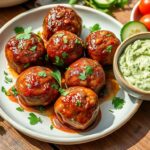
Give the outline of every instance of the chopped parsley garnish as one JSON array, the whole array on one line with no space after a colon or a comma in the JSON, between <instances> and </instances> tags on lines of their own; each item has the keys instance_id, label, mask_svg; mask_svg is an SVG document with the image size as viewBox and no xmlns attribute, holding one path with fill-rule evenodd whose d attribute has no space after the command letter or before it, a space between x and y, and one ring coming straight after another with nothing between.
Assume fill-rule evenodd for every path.
<instances>
[{"instance_id":1,"label":"chopped parsley garnish","mask_svg":"<svg viewBox=\"0 0 150 150\"><path fill-rule=\"evenodd\" d=\"M90 30L90 32L94 32L100 30L101 30L101 28L99 24L96 24L89 28Z\"/></svg>"},{"instance_id":2,"label":"chopped parsley garnish","mask_svg":"<svg viewBox=\"0 0 150 150\"><path fill-rule=\"evenodd\" d=\"M26 63L24 66L24 68L26 68L30 66L30 63Z\"/></svg>"},{"instance_id":3,"label":"chopped parsley garnish","mask_svg":"<svg viewBox=\"0 0 150 150\"><path fill-rule=\"evenodd\" d=\"M14 86L11 88L12 95L13 94L15 96L19 95L18 94L18 92Z\"/></svg>"},{"instance_id":4,"label":"chopped parsley garnish","mask_svg":"<svg viewBox=\"0 0 150 150\"><path fill-rule=\"evenodd\" d=\"M59 70L56 70L52 72L51 75L59 84L61 88L61 74Z\"/></svg>"},{"instance_id":5,"label":"chopped parsley garnish","mask_svg":"<svg viewBox=\"0 0 150 150\"><path fill-rule=\"evenodd\" d=\"M108 45L110 46L107 46L106 51L110 53L112 50L112 45Z\"/></svg>"},{"instance_id":6,"label":"chopped parsley garnish","mask_svg":"<svg viewBox=\"0 0 150 150\"><path fill-rule=\"evenodd\" d=\"M37 109L42 113L47 109L43 106L37 106Z\"/></svg>"},{"instance_id":7,"label":"chopped parsley garnish","mask_svg":"<svg viewBox=\"0 0 150 150\"><path fill-rule=\"evenodd\" d=\"M54 64L58 66L63 66L64 65L64 61L58 56L55 56L55 60Z\"/></svg>"},{"instance_id":8,"label":"chopped parsley garnish","mask_svg":"<svg viewBox=\"0 0 150 150\"><path fill-rule=\"evenodd\" d=\"M27 86L29 88L31 88L31 84L28 83Z\"/></svg>"},{"instance_id":9,"label":"chopped parsley garnish","mask_svg":"<svg viewBox=\"0 0 150 150\"><path fill-rule=\"evenodd\" d=\"M17 107L16 110L20 112L23 112L25 110L21 107Z\"/></svg>"},{"instance_id":10,"label":"chopped parsley garnish","mask_svg":"<svg viewBox=\"0 0 150 150\"><path fill-rule=\"evenodd\" d=\"M124 104L125 104L125 103L124 99L118 97L114 97L112 101L112 103L115 109L122 109Z\"/></svg>"},{"instance_id":11,"label":"chopped parsley garnish","mask_svg":"<svg viewBox=\"0 0 150 150\"><path fill-rule=\"evenodd\" d=\"M81 74L80 72L79 79L84 80L88 77L86 76L85 72L82 73Z\"/></svg>"},{"instance_id":12,"label":"chopped parsley garnish","mask_svg":"<svg viewBox=\"0 0 150 150\"><path fill-rule=\"evenodd\" d=\"M7 96L11 95L7 92L7 91L3 85L1 88L1 91Z\"/></svg>"},{"instance_id":13,"label":"chopped parsley garnish","mask_svg":"<svg viewBox=\"0 0 150 150\"><path fill-rule=\"evenodd\" d=\"M59 91L62 96L66 96L70 93L64 89L60 88L59 87Z\"/></svg>"},{"instance_id":14,"label":"chopped parsley garnish","mask_svg":"<svg viewBox=\"0 0 150 150\"><path fill-rule=\"evenodd\" d=\"M24 39L24 40L32 38L31 37L31 35L32 27L28 27L26 28L25 28L23 33L18 34L16 37L17 40L21 40Z\"/></svg>"},{"instance_id":15,"label":"chopped parsley garnish","mask_svg":"<svg viewBox=\"0 0 150 150\"><path fill-rule=\"evenodd\" d=\"M7 75L9 74L5 71L4 70L4 75L8 76Z\"/></svg>"},{"instance_id":16,"label":"chopped parsley garnish","mask_svg":"<svg viewBox=\"0 0 150 150\"><path fill-rule=\"evenodd\" d=\"M58 36L56 37L63 37L64 35L64 33L60 33L56 35Z\"/></svg>"},{"instance_id":17,"label":"chopped parsley garnish","mask_svg":"<svg viewBox=\"0 0 150 150\"><path fill-rule=\"evenodd\" d=\"M69 4L72 5L76 4L78 0L69 0Z\"/></svg>"},{"instance_id":18,"label":"chopped parsley garnish","mask_svg":"<svg viewBox=\"0 0 150 150\"><path fill-rule=\"evenodd\" d=\"M114 111L110 109L109 110L112 114Z\"/></svg>"},{"instance_id":19,"label":"chopped parsley garnish","mask_svg":"<svg viewBox=\"0 0 150 150\"><path fill-rule=\"evenodd\" d=\"M35 46L33 46L29 49L34 52L35 52L35 51L37 47L36 44Z\"/></svg>"},{"instance_id":20,"label":"chopped parsley garnish","mask_svg":"<svg viewBox=\"0 0 150 150\"><path fill-rule=\"evenodd\" d=\"M58 84L54 83L51 85L52 88L58 90L59 88Z\"/></svg>"},{"instance_id":21,"label":"chopped parsley garnish","mask_svg":"<svg viewBox=\"0 0 150 150\"><path fill-rule=\"evenodd\" d=\"M38 76L42 77L46 77L47 75L45 71L40 71L42 72L38 72Z\"/></svg>"},{"instance_id":22,"label":"chopped parsley garnish","mask_svg":"<svg viewBox=\"0 0 150 150\"><path fill-rule=\"evenodd\" d=\"M49 62L47 61L49 61L49 57L47 53L45 56L45 61Z\"/></svg>"},{"instance_id":23,"label":"chopped parsley garnish","mask_svg":"<svg viewBox=\"0 0 150 150\"><path fill-rule=\"evenodd\" d=\"M53 128L53 125L50 125L50 129L53 130L54 126Z\"/></svg>"},{"instance_id":24,"label":"chopped parsley garnish","mask_svg":"<svg viewBox=\"0 0 150 150\"><path fill-rule=\"evenodd\" d=\"M77 100L76 102L76 106L80 107L82 104L80 100Z\"/></svg>"},{"instance_id":25,"label":"chopped parsley garnish","mask_svg":"<svg viewBox=\"0 0 150 150\"><path fill-rule=\"evenodd\" d=\"M16 34L24 33L24 28L22 27L15 27L15 29L14 30Z\"/></svg>"},{"instance_id":26,"label":"chopped parsley garnish","mask_svg":"<svg viewBox=\"0 0 150 150\"><path fill-rule=\"evenodd\" d=\"M34 125L38 123L42 123L42 121L40 117L38 117L33 113L29 113L29 117L28 118L30 122L31 125Z\"/></svg>"},{"instance_id":27,"label":"chopped parsley garnish","mask_svg":"<svg viewBox=\"0 0 150 150\"><path fill-rule=\"evenodd\" d=\"M12 81L12 78L7 77L9 76L5 76L5 83L12 83L13 79Z\"/></svg>"},{"instance_id":28,"label":"chopped parsley garnish","mask_svg":"<svg viewBox=\"0 0 150 150\"><path fill-rule=\"evenodd\" d=\"M68 42L68 40L66 36L64 36L63 39L64 44L67 44Z\"/></svg>"},{"instance_id":29,"label":"chopped parsley garnish","mask_svg":"<svg viewBox=\"0 0 150 150\"><path fill-rule=\"evenodd\" d=\"M62 56L65 60L68 56L68 53L64 52L63 51Z\"/></svg>"},{"instance_id":30,"label":"chopped parsley garnish","mask_svg":"<svg viewBox=\"0 0 150 150\"><path fill-rule=\"evenodd\" d=\"M105 36L109 37L113 35L112 34L110 33Z\"/></svg>"},{"instance_id":31,"label":"chopped parsley garnish","mask_svg":"<svg viewBox=\"0 0 150 150\"><path fill-rule=\"evenodd\" d=\"M93 68L90 66L86 66L86 75L91 75L93 72Z\"/></svg>"},{"instance_id":32,"label":"chopped parsley garnish","mask_svg":"<svg viewBox=\"0 0 150 150\"><path fill-rule=\"evenodd\" d=\"M81 41L78 39L76 39L75 42L77 44L81 44Z\"/></svg>"}]
</instances>

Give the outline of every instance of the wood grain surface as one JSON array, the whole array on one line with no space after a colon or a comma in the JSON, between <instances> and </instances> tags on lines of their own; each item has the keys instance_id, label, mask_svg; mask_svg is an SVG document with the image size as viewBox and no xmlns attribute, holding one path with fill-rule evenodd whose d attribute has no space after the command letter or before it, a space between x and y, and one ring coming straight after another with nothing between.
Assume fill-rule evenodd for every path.
<instances>
[{"instance_id":1,"label":"wood grain surface","mask_svg":"<svg viewBox=\"0 0 150 150\"><path fill-rule=\"evenodd\" d=\"M120 129L115 132L112 134L102 139L100 139L96 141L84 144L68 146L49 144L51 143L45 143L28 137L22 134L15 129L7 122L1 118L0 119L0 150L127 150L125 149L134 150L150 150L150 102L143 102L143 103L138 111L130 121ZM9 8L0 8L0 27L2 27L5 23L18 14L34 7L33 1L30 0L30 2L17 6ZM131 11L134 5L137 1L138 0L131 0L129 5L124 9L120 9L113 12L113 16L122 23L126 23L129 19Z\"/></svg>"}]
</instances>

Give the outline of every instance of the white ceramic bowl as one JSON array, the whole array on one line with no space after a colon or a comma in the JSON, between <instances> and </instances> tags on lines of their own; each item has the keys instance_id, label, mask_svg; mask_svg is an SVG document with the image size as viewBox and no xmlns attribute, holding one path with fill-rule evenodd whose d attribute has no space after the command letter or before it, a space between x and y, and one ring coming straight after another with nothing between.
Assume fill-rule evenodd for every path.
<instances>
[{"instance_id":1,"label":"white ceramic bowl","mask_svg":"<svg viewBox=\"0 0 150 150\"><path fill-rule=\"evenodd\" d=\"M13 6L26 2L28 0L0 0L0 8L4 7L8 7Z\"/></svg>"}]
</instances>

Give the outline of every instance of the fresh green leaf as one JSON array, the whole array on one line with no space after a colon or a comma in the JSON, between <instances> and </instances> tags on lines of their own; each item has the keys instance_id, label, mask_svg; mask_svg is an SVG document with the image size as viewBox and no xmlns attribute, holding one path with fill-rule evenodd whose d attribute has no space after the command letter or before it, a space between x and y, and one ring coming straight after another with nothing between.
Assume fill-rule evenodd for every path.
<instances>
[{"instance_id":1,"label":"fresh green leaf","mask_svg":"<svg viewBox=\"0 0 150 150\"><path fill-rule=\"evenodd\" d=\"M7 96L11 95L7 92L7 91L3 85L1 88L1 91Z\"/></svg>"},{"instance_id":2,"label":"fresh green leaf","mask_svg":"<svg viewBox=\"0 0 150 150\"><path fill-rule=\"evenodd\" d=\"M38 76L42 77L46 77L47 75L45 71L40 71L42 72L38 72Z\"/></svg>"},{"instance_id":3,"label":"fresh green leaf","mask_svg":"<svg viewBox=\"0 0 150 150\"><path fill-rule=\"evenodd\" d=\"M24 68L26 68L30 66L30 63L26 63L24 66Z\"/></svg>"},{"instance_id":4,"label":"fresh green leaf","mask_svg":"<svg viewBox=\"0 0 150 150\"><path fill-rule=\"evenodd\" d=\"M42 123L42 121L40 117L38 117L33 113L29 113L29 117L28 118L30 122L31 125L34 125L38 123Z\"/></svg>"},{"instance_id":5,"label":"fresh green leaf","mask_svg":"<svg viewBox=\"0 0 150 150\"><path fill-rule=\"evenodd\" d=\"M64 33L59 33L58 32L57 37L63 37L64 35Z\"/></svg>"},{"instance_id":6,"label":"fresh green leaf","mask_svg":"<svg viewBox=\"0 0 150 150\"><path fill-rule=\"evenodd\" d=\"M47 53L45 56L45 61L49 62L47 61L49 61L49 57Z\"/></svg>"},{"instance_id":7,"label":"fresh green leaf","mask_svg":"<svg viewBox=\"0 0 150 150\"><path fill-rule=\"evenodd\" d=\"M90 28L90 32L94 32L100 30L101 30L101 28L99 24L96 24L91 27Z\"/></svg>"},{"instance_id":8,"label":"fresh green leaf","mask_svg":"<svg viewBox=\"0 0 150 150\"><path fill-rule=\"evenodd\" d=\"M23 34L18 34L16 37L17 40L24 40L22 39L26 40L31 38L31 34L21 33Z\"/></svg>"},{"instance_id":9,"label":"fresh green leaf","mask_svg":"<svg viewBox=\"0 0 150 150\"><path fill-rule=\"evenodd\" d=\"M59 89L59 85L55 83L54 82L51 86L52 88L58 90Z\"/></svg>"},{"instance_id":10,"label":"fresh green leaf","mask_svg":"<svg viewBox=\"0 0 150 150\"><path fill-rule=\"evenodd\" d=\"M12 83L13 79L12 81L12 78L7 77L9 76L5 76L5 83Z\"/></svg>"},{"instance_id":11,"label":"fresh green leaf","mask_svg":"<svg viewBox=\"0 0 150 150\"><path fill-rule=\"evenodd\" d=\"M79 100L76 101L76 106L81 107L82 105L81 101Z\"/></svg>"},{"instance_id":12,"label":"fresh green leaf","mask_svg":"<svg viewBox=\"0 0 150 150\"><path fill-rule=\"evenodd\" d=\"M105 36L109 37L113 35L112 34L110 33Z\"/></svg>"},{"instance_id":13,"label":"fresh green leaf","mask_svg":"<svg viewBox=\"0 0 150 150\"><path fill-rule=\"evenodd\" d=\"M31 33L32 29L32 27L30 26L24 29L24 33L28 34Z\"/></svg>"},{"instance_id":14,"label":"fresh green leaf","mask_svg":"<svg viewBox=\"0 0 150 150\"><path fill-rule=\"evenodd\" d=\"M115 109L122 109L124 104L125 104L125 103L124 99L118 97L114 97L112 101L112 103Z\"/></svg>"},{"instance_id":15,"label":"fresh green leaf","mask_svg":"<svg viewBox=\"0 0 150 150\"><path fill-rule=\"evenodd\" d=\"M72 5L76 4L78 1L79 0L69 0L69 4Z\"/></svg>"},{"instance_id":16,"label":"fresh green leaf","mask_svg":"<svg viewBox=\"0 0 150 150\"><path fill-rule=\"evenodd\" d=\"M52 72L51 75L58 83L60 86L61 88L61 74L59 70L56 70Z\"/></svg>"},{"instance_id":17,"label":"fresh green leaf","mask_svg":"<svg viewBox=\"0 0 150 150\"><path fill-rule=\"evenodd\" d=\"M63 39L64 44L67 44L68 42L68 40L66 36L64 36Z\"/></svg>"},{"instance_id":18,"label":"fresh green leaf","mask_svg":"<svg viewBox=\"0 0 150 150\"><path fill-rule=\"evenodd\" d=\"M111 53L113 47L111 46L113 45L109 45L108 47L107 45L106 51L110 53Z\"/></svg>"},{"instance_id":19,"label":"fresh green leaf","mask_svg":"<svg viewBox=\"0 0 150 150\"><path fill-rule=\"evenodd\" d=\"M50 125L50 129L53 130L54 126L53 128L53 125Z\"/></svg>"},{"instance_id":20,"label":"fresh green leaf","mask_svg":"<svg viewBox=\"0 0 150 150\"><path fill-rule=\"evenodd\" d=\"M115 6L119 8L123 8L127 3L128 5L129 0L116 0Z\"/></svg>"},{"instance_id":21,"label":"fresh green leaf","mask_svg":"<svg viewBox=\"0 0 150 150\"><path fill-rule=\"evenodd\" d=\"M24 28L22 27L15 27L15 29L14 30L16 34L24 33Z\"/></svg>"},{"instance_id":22,"label":"fresh green leaf","mask_svg":"<svg viewBox=\"0 0 150 150\"><path fill-rule=\"evenodd\" d=\"M31 88L31 84L28 83L27 86L29 88Z\"/></svg>"},{"instance_id":23,"label":"fresh green leaf","mask_svg":"<svg viewBox=\"0 0 150 150\"><path fill-rule=\"evenodd\" d=\"M16 110L22 112L25 110L21 107L17 107Z\"/></svg>"},{"instance_id":24,"label":"fresh green leaf","mask_svg":"<svg viewBox=\"0 0 150 150\"><path fill-rule=\"evenodd\" d=\"M85 72L81 73L80 72L79 79L84 80L87 78Z\"/></svg>"},{"instance_id":25,"label":"fresh green leaf","mask_svg":"<svg viewBox=\"0 0 150 150\"><path fill-rule=\"evenodd\" d=\"M65 60L69 55L67 54L69 53L64 52L63 51L62 56Z\"/></svg>"},{"instance_id":26,"label":"fresh green leaf","mask_svg":"<svg viewBox=\"0 0 150 150\"><path fill-rule=\"evenodd\" d=\"M37 47L36 44L35 46L33 46L29 49L34 52L35 52L35 51Z\"/></svg>"},{"instance_id":27,"label":"fresh green leaf","mask_svg":"<svg viewBox=\"0 0 150 150\"><path fill-rule=\"evenodd\" d=\"M64 65L64 61L58 56L55 56L55 60L54 64L58 66L63 66Z\"/></svg>"},{"instance_id":28,"label":"fresh green leaf","mask_svg":"<svg viewBox=\"0 0 150 150\"><path fill-rule=\"evenodd\" d=\"M66 96L70 93L64 89L60 88L59 87L59 91L62 96Z\"/></svg>"},{"instance_id":29,"label":"fresh green leaf","mask_svg":"<svg viewBox=\"0 0 150 150\"><path fill-rule=\"evenodd\" d=\"M16 96L18 95L18 93L17 89L13 86L11 89L13 95Z\"/></svg>"},{"instance_id":30,"label":"fresh green leaf","mask_svg":"<svg viewBox=\"0 0 150 150\"><path fill-rule=\"evenodd\" d=\"M9 74L5 71L4 70L4 75L8 76L7 75Z\"/></svg>"},{"instance_id":31,"label":"fresh green leaf","mask_svg":"<svg viewBox=\"0 0 150 150\"><path fill-rule=\"evenodd\" d=\"M93 74L93 68L90 66L86 66L86 73L85 71L86 75L89 75Z\"/></svg>"},{"instance_id":32,"label":"fresh green leaf","mask_svg":"<svg viewBox=\"0 0 150 150\"><path fill-rule=\"evenodd\" d=\"M110 109L109 110L112 114L114 111Z\"/></svg>"},{"instance_id":33,"label":"fresh green leaf","mask_svg":"<svg viewBox=\"0 0 150 150\"><path fill-rule=\"evenodd\" d=\"M81 41L78 39L76 39L75 42L77 44L81 44Z\"/></svg>"}]
</instances>

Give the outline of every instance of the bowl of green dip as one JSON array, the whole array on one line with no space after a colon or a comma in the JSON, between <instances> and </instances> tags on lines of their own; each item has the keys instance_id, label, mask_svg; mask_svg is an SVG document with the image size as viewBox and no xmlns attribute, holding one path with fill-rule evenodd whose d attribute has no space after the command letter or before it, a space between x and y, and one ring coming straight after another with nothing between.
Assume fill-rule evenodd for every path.
<instances>
[{"instance_id":1,"label":"bowl of green dip","mask_svg":"<svg viewBox=\"0 0 150 150\"><path fill-rule=\"evenodd\" d=\"M115 76L117 80L121 87L125 90L131 95L139 99L146 100L150 100L150 32L144 32L146 33L141 33L133 36L125 40L118 48L116 52L114 57L113 68Z\"/></svg>"}]
</instances>

